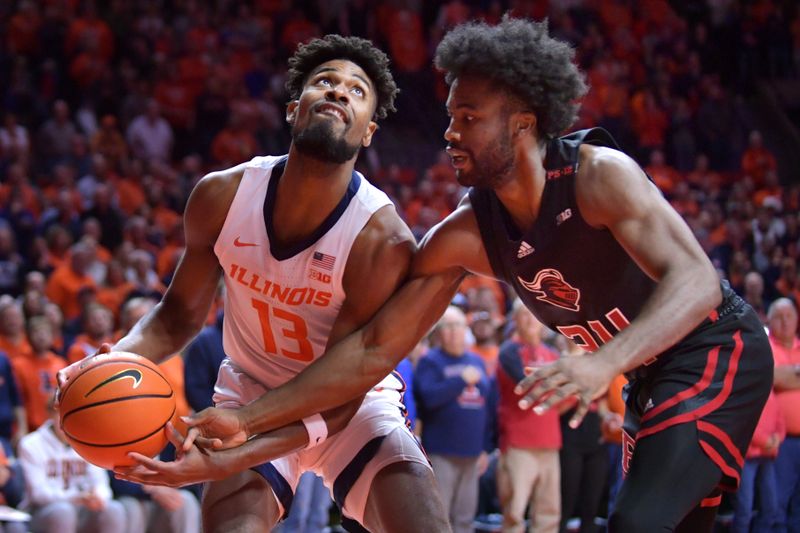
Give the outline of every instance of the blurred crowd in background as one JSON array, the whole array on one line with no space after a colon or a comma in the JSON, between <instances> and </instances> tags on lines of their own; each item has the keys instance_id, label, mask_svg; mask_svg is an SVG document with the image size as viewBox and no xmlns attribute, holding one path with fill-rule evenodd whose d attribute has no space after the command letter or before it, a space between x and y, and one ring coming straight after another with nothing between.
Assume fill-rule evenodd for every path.
<instances>
[{"instance_id":1,"label":"blurred crowd in background","mask_svg":"<svg viewBox=\"0 0 800 533\"><path fill-rule=\"evenodd\" d=\"M571 43L591 87L574 129L601 125L641 164L693 231L723 277L758 310L765 322L772 303L800 301L800 182L796 173L798 106L764 107L764 83L798 80L800 72L800 10L795 2L774 0L707 0L703 2L668 2L664 0L447 0L303 0L149 0L141 1L21 0L0 3L0 348L9 362L0 389L18 400L0 408L0 434L10 455L23 435L48 422L47 397L55 390L55 371L122 335L165 291L183 249L182 211L192 187L205 173L237 164L259 155L286 153L290 139L285 117L286 60L300 43L327 33L365 36L389 54L400 92L396 114L381 123L373 145L362 152L357 168L389 195L418 238L453 209L463 195L444 149L446 84L430 63L433 51L448 29L474 18L496 23L504 13L549 21L552 34ZM546 332L522 333L510 294L497 282L473 277L465 280L450 319L466 344L443 349L450 326L437 328L432 350L477 354L474 363L462 362L461 387L452 399L460 409L486 410L476 443L445 429L435 437L436 420L442 420L424 390L442 370L423 344L404 364L409 384L417 383L421 425L420 436L431 456L454 454L447 434L498 475L476 504L485 515L521 506L503 487L502 437L503 381L519 379L517 362L503 370L500 345L552 343L547 353L508 348L541 363L575 350ZM613 500L616 471L601 440L619 454L618 409L613 387L608 402L599 402L596 427L584 424L586 436L561 435L556 415L544 449L561 450L561 497L536 516L555 515L555 528L567 528L566 518L603 516L599 503ZM209 329L198 342L208 348L203 364L173 357L167 370L177 389L185 391L184 413L209 404L208 381L213 382L220 303L209 314ZM584 467L600 482L569 484ZM453 503L472 497L453 488ZM465 513L472 519L478 511L469 499ZM578 455L564 457L569 443Z\"/></svg>"}]
</instances>

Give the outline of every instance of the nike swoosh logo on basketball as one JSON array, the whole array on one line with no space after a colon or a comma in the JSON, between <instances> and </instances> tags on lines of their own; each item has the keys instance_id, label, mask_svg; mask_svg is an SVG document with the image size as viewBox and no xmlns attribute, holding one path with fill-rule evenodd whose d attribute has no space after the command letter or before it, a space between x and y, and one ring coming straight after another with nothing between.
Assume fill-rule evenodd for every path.
<instances>
[{"instance_id":1,"label":"nike swoosh logo on basketball","mask_svg":"<svg viewBox=\"0 0 800 533\"><path fill-rule=\"evenodd\" d=\"M141 382L143 377L141 370L136 369L127 369L111 376L97 385L88 392L86 393L85 397L87 397L94 392L102 387L119 380L128 378L133 380L133 384L132 388L137 389Z\"/></svg>"},{"instance_id":2,"label":"nike swoosh logo on basketball","mask_svg":"<svg viewBox=\"0 0 800 533\"><path fill-rule=\"evenodd\" d=\"M258 244L256 243L241 242L238 236L237 236L233 244L237 247L247 247L258 246Z\"/></svg>"}]
</instances>

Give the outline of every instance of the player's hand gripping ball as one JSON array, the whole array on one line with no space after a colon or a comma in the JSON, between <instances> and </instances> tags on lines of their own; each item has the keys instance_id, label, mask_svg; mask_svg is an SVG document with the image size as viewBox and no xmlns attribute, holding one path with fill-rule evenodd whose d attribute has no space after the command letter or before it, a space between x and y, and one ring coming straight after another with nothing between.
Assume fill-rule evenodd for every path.
<instances>
[{"instance_id":1,"label":"player's hand gripping ball","mask_svg":"<svg viewBox=\"0 0 800 533\"><path fill-rule=\"evenodd\" d=\"M143 357L127 352L111 352L86 359L60 392L59 397L60 423L68 441L78 454L91 463L107 469L135 464L126 454L133 451L151 457L159 453L168 443L164 425L175 417L176 407L175 396L171 386L155 364Z\"/></svg>"}]
</instances>

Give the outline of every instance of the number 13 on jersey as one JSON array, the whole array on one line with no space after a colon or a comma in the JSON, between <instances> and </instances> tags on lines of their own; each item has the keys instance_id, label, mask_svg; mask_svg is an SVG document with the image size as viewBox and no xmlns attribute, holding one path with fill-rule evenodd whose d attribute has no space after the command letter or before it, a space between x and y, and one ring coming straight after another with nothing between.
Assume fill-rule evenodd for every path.
<instances>
[{"instance_id":1,"label":"number 13 on jersey","mask_svg":"<svg viewBox=\"0 0 800 533\"><path fill-rule=\"evenodd\" d=\"M304 319L300 316L262 301L254 298L251 302L253 308L257 311L262 334L265 352L272 354L279 354L298 361L309 362L314 358L313 348L308 338L308 328ZM275 331L279 332L283 338L293 341L297 344L297 351L291 350L284 347L278 348L275 337Z\"/></svg>"}]
</instances>

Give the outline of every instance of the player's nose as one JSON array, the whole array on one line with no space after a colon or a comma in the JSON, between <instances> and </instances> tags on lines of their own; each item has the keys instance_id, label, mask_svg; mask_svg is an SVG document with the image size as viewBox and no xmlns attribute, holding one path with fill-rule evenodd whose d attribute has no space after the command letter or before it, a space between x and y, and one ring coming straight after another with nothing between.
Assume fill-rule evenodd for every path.
<instances>
[{"instance_id":1,"label":"player's nose","mask_svg":"<svg viewBox=\"0 0 800 533\"><path fill-rule=\"evenodd\" d=\"M326 92L326 97L331 100L340 102L345 103L349 103L349 98L348 93L343 83L336 83L329 88Z\"/></svg>"},{"instance_id":2,"label":"player's nose","mask_svg":"<svg viewBox=\"0 0 800 533\"><path fill-rule=\"evenodd\" d=\"M460 133L456 132L453 127L453 122L451 121L444 133L444 139L451 143L456 142L456 143L460 141Z\"/></svg>"}]
</instances>

